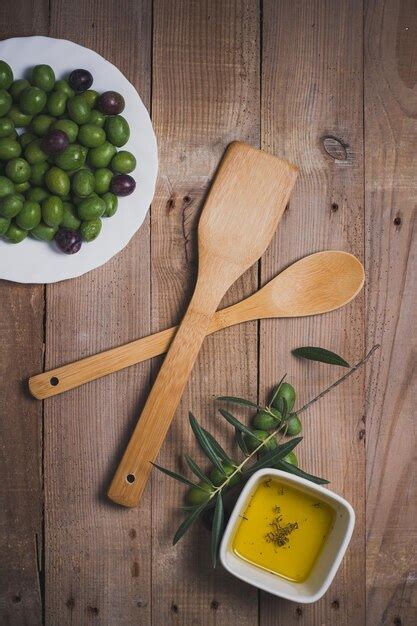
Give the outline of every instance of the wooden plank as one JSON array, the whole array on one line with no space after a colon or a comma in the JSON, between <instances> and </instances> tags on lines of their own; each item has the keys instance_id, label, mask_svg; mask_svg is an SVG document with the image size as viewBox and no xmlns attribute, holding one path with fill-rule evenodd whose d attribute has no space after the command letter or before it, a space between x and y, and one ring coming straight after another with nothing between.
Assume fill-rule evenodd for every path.
<instances>
[{"instance_id":1,"label":"wooden plank","mask_svg":"<svg viewBox=\"0 0 417 626\"><path fill-rule=\"evenodd\" d=\"M182 0L174 3L167 0L155 0L154 5L154 29L153 118L159 140L160 173L156 197L152 209L152 282L153 332L179 320L191 293L197 261L195 253L195 229L203 197L226 146L234 139L242 139L257 145L259 140L259 54L258 3L247 0L224 2ZM220 568L213 573L209 558L209 533L197 524L177 546L172 547L172 537L180 521L181 487L166 477L153 472L153 624L254 625L257 621L257 592L226 575ZM184 397L159 458L161 465L178 468L180 455L187 450L201 460L186 417L189 409L222 440L228 430L215 415L213 396L232 391L256 398L257 350L256 322L226 330L206 340ZM254 268L235 284L223 304L240 299L257 288L257 274Z\"/></svg>"},{"instance_id":2,"label":"wooden plank","mask_svg":"<svg viewBox=\"0 0 417 626\"><path fill-rule=\"evenodd\" d=\"M417 396L416 359L416 298L417 266L415 229L417 184L416 174L417 114L416 80L417 76L417 14L415 0L389 0L381 2L368 0L366 13L365 46L366 236L368 279L368 300L367 313L368 345L378 342L381 346L380 357L369 366L367 380L368 398L367 439L367 615L369 624L411 624L417 621L416 589L417 533L416 521L417 489L415 410Z\"/></svg>"},{"instance_id":3,"label":"wooden plank","mask_svg":"<svg viewBox=\"0 0 417 626\"><path fill-rule=\"evenodd\" d=\"M42 496L41 463L42 404L33 401L26 390L26 378L43 367L43 338L44 286L21 285L0 280L0 330L2 338L2 346L0 364L0 379L2 383L0 398L0 437L1 443L0 466L1 483L0 494L1 509L0 526L0 622L4 624L37 626L42 620L41 562L42 558ZM36 13L34 0L23 0L18 6L11 0L4 0L0 5L0 39L37 34L46 34L48 26L48 3L44 1L36 2Z\"/></svg>"},{"instance_id":4,"label":"wooden plank","mask_svg":"<svg viewBox=\"0 0 417 626\"><path fill-rule=\"evenodd\" d=\"M105 492L138 411L138 405L146 394L150 371L149 362L91 384L45 403L45 470L46 624L117 624L150 623L150 560L149 539L151 532L150 497L138 509L129 511L111 505L105 497ZM82 277L47 287L47 343L46 366L50 367L148 334L150 329L149 258L149 218L126 248L104 266ZM70 2L54 0L51 4L51 35L66 38L93 48L117 65L136 87L148 106L150 102L151 1L128 0L121 5L110 1Z\"/></svg>"},{"instance_id":5,"label":"wooden plank","mask_svg":"<svg viewBox=\"0 0 417 626\"><path fill-rule=\"evenodd\" d=\"M301 167L300 178L274 242L262 262L262 282L269 280L279 269L305 254L324 249L342 249L363 257L362 71L362 5L361 0L341 3L324 0L284 0L280 2L265 0L263 14L262 147L290 159ZM305 438L299 453L302 468L331 479L331 489L345 496L354 506L357 517L356 528L350 548L332 587L322 600L313 605L297 606L263 594L260 613L262 626L303 623L348 625L364 623L365 582L364 577L364 474L363 373L359 373L319 404L314 405L303 420ZM290 350L301 345L318 345L332 349L353 361L363 355L363 298L359 298L345 308L322 317L261 322L260 343L261 399L285 372L299 392L298 404L312 397L340 374L338 368L312 363L302 363L290 355Z\"/></svg>"}]
</instances>

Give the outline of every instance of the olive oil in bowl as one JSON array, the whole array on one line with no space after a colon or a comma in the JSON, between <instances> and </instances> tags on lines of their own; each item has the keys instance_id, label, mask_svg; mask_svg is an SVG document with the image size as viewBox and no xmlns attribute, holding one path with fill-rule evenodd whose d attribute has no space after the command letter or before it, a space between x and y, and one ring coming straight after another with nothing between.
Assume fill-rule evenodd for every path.
<instances>
[{"instance_id":1,"label":"olive oil in bowl","mask_svg":"<svg viewBox=\"0 0 417 626\"><path fill-rule=\"evenodd\" d=\"M259 483L251 496L236 528L231 548L237 556L254 565L293 582L301 583L307 579L319 555L334 522L335 511L328 503L278 478L269 477Z\"/></svg>"}]
</instances>

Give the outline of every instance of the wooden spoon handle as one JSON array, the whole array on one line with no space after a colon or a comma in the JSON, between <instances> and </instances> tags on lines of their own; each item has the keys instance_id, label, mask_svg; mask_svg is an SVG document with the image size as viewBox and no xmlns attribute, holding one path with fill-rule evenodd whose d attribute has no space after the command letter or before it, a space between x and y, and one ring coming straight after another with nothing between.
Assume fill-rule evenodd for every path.
<instances>
[{"instance_id":1,"label":"wooden spoon handle","mask_svg":"<svg viewBox=\"0 0 417 626\"><path fill-rule=\"evenodd\" d=\"M195 297L193 298L162 366L128 445L109 488L108 497L119 504L129 507L137 506L152 469L152 463L156 459L184 390L193 366L214 314L216 305L212 307L206 303L199 308L194 306Z\"/></svg>"},{"instance_id":2,"label":"wooden spoon handle","mask_svg":"<svg viewBox=\"0 0 417 626\"><path fill-rule=\"evenodd\" d=\"M166 352L178 328L176 326L160 332L62 366L34 376L29 379L29 388L32 395L39 400L54 396L138 363ZM248 298L236 304L216 312L210 324L207 335L229 326L262 317L263 307L256 308L250 303L252 299ZM265 310L265 316L269 311Z\"/></svg>"}]
</instances>

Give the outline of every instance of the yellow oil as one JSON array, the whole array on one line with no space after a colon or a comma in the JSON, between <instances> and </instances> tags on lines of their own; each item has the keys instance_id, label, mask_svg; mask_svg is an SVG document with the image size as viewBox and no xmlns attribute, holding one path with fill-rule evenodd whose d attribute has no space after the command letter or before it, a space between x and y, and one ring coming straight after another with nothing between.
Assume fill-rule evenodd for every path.
<instances>
[{"instance_id":1,"label":"yellow oil","mask_svg":"<svg viewBox=\"0 0 417 626\"><path fill-rule=\"evenodd\" d=\"M333 525L334 511L327 503L275 479L267 479L258 486L252 495L237 527L233 540L233 549L236 555L264 569L295 582L302 582L307 579L322 548L327 536ZM282 539L277 539L276 526L272 526L279 516L279 528L285 527L289 524L298 524L288 535L284 545Z\"/></svg>"}]
</instances>

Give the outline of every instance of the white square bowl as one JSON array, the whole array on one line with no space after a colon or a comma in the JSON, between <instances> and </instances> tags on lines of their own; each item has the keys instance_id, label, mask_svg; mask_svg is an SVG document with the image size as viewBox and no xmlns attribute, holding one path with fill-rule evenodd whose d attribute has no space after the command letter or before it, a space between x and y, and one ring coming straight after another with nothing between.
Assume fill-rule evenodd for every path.
<instances>
[{"instance_id":1,"label":"white square bowl","mask_svg":"<svg viewBox=\"0 0 417 626\"><path fill-rule=\"evenodd\" d=\"M237 501L224 533L220 549L220 560L227 571L244 581L272 594L299 603L313 603L323 596L329 587L339 567L352 535L355 522L355 514L351 505L343 498L323 487L315 484L303 478L275 469L266 468L257 471L248 481ZM234 534L250 499L259 484L269 478L279 478L280 482L287 484L328 504L335 512L333 527L330 531L308 578L302 583L292 582L246 561L235 554L232 547Z\"/></svg>"}]
</instances>

